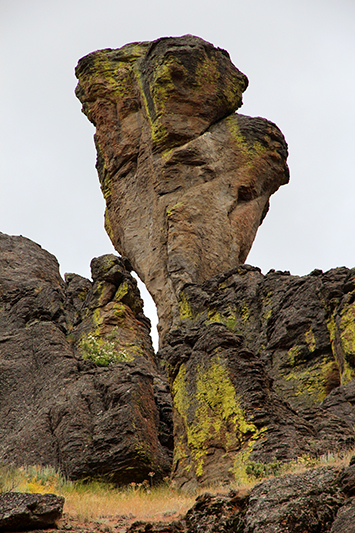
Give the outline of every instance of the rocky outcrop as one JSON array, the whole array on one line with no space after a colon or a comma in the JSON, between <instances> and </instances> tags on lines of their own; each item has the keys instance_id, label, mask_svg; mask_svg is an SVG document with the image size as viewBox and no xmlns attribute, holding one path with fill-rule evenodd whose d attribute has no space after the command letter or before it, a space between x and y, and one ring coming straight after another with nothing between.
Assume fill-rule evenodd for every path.
<instances>
[{"instance_id":1,"label":"rocky outcrop","mask_svg":"<svg viewBox=\"0 0 355 533\"><path fill-rule=\"evenodd\" d=\"M66 275L66 283L60 278L57 259L27 238L0 235L0 462L21 465L52 465L73 480L89 476L105 477L118 483L145 480L149 472L155 472L157 480L169 473L172 445L170 396L167 382L156 366L149 333L151 323L142 313L143 304L134 279L129 273L130 266L127 260L110 255L94 259L91 263L93 282L73 274Z\"/></svg>"},{"instance_id":2,"label":"rocky outcrop","mask_svg":"<svg viewBox=\"0 0 355 533\"><path fill-rule=\"evenodd\" d=\"M173 397L175 439L173 477L179 486L190 488L205 484L247 480L248 474L258 471L271 472L281 463L304 457L318 457L334 451L340 452L355 446L354 420L355 406L354 354L355 269L340 268L324 273L316 271L305 277L292 276L286 272L271 272L264 276L258 268L242 265L200 284L187 284L180 294L181 323L166 337L166 345L159 353L166 363Z\"/></svg>"},{"instance_id":3,"label":"rocky outcrop","mask_svg":"<svg viewBox=\"0 0 355 533\"><path fill-rule=\"evenodd\" d=\"M16 493L12 492L8 493L0 494L0 531L4 532L21 531L52 528L56 526L56 521L60 519L62 514L64 502L64 498L53 494L36 494Z\"/></svg>"},{"instance_id":4,"label":"rocky outcrop","mask_svg":"<svg viewBox=\"0 0 355 533\"><path fill-rule=\"evenodd\" d=\"M247 117L233 112L242 105L242 94L248 83L247 78L231 63L228 53L196 37L188 35L180 38L165 38L152 42L133 43L116 50L106 49L90 54L79 61L75 72L79 80L76 93L83 105L83 111L96 127L97 169L107 206L105 218L106 229L117 251L130 259L134 269L145 283L157 306L162 341L173 324L179 321L178 296L184 283L200 283L245 261L258 228L267 212L270 195L288 181L287 146L281 133L275 125L264 119Z\"/></svg>"},{"instance_id":5,"label":"rocky outcrop","mask_svg":"<svg viewBox=\"0 0 355 533\"><path fill-rule=\"evenodd\" d=\"M102 190L106 200L106 228L116 249L126 255L156 301L160 324L162 349L159 356L166 364L174 405L174 454L173 477L178 486L192 489L199 484L224 483L246 479L249 473L260 469L268 472L283 462L350 449L355 443L354 423L355 273L343 267L324 274L319 270L301 278L274 271L263 277L259 269L243 265L259 225L267 212L270 195L288 181L287 146L281 133L275 125L264 119L246 117L234 112L240 107L248 79L231 64L227 53L196 37L162 38L150 43L134 43L117 50L108 49L95 52L81 59L75 72L79 80L76 93L83 105L83 111L96 127L97 167Z\"/></svg>"},{"instance_id":6,"label":"rocky outcrop","mask_svg":"<svg viewBox=\"0 0 355 533\"><path fill-rule=\"evenodd\" d=\"M251 489L237 492L232 490L229 495L217 494L218 495L205 494L196 499L196 503L181 520L170 524L135 523L129 528L127 533L197 533L201 532L208 533L311 533L350 533L354 532L355 499L350 497L344 490L340 480L346 475L348 469L341 470L336 467L324 467L297 474L291 474L266 480Z\"/></svg>"}]
</instances>

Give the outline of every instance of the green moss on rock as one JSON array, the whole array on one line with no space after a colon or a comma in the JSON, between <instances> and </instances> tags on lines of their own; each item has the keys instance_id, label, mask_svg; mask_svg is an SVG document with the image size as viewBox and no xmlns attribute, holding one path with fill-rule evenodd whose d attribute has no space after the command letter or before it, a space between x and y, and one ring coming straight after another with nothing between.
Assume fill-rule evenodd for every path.
<instances>
[{"instance_id":1,"label":"green moss on rock","mask_svg":"<svg viewBox=\"0 0 355 533\"><path fill-rule=\"evenodd\" d=\"M333 382L339 374L338 367L334 359L331 355L324 355L322 359L318 359L310 362L302 362L304 351L304 347L295 345L287 353L289 366L286 367L280 366L277 373L277 381L275 381L275 390L279 393L281 397L286 397L295 408L300 407L315 407L321 403L330 391Z\"/></svg>"},{"instance_id":2,"label":"green moss on rock","mask_svg":"<svg viewBox=\"0 0 355 533\"><path fill-rule=\"evenodd\" d=\"M355 368L355 303L346 307L342 311L340 315L339 326L339 330L341 343L345 358L347 362L351 368Z\"/></svg>"}]
</instances>

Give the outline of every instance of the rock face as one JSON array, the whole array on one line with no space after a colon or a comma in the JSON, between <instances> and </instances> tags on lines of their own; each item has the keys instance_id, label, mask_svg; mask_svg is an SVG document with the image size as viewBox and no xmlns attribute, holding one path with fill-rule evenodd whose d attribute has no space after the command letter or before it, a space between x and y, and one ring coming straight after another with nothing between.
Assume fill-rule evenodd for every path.
<instances>
[{"instance_id":1,"label":"rock face","mask_svg":"<svg viewBox=\"0 0 355 533\"><path fill-rule=\"evenodd\" d=\"M247 475L256 471L272 472L278 464L302 457L315 457L352 448L355 443L354 423L355 405L354 357L355 349L354 321L355 305L355 269L340 268L324 273L316 271L305 277L292 276L286 272L271 272L264 277L258 268L242 265L200 284L187 284L180 294L181 324L167 335L165 347L158 354L165 360L173 396L175 441L173 475L178 486L188 488L215 483L247 480Z\"/></svg>"},{"instance_id":2,"label":"rock face","mask_svg":"<svg viewBox=\"0 0 355 533\"><path fill-rule=\"evenodd\" d=\"M169 473L172 446L170 396L166 380L157 368L149 335L150 322L142 313L142 302L134 279L130 274L127 260L110 255L94 259L91 266L93 282L74 274L66 275L66 283L61 279L56 258L28 239L0 234L0 462L21 465L51 465L73 479L91 476L106 477L119 483L144 480L152 470L160 478Z\"/></svg>"},{"instance_id":3,"label":"rock face","mask_svg":"<svg viewBox=\"0 0 355 533\"><path fill-rule=\"evenodd\" d=\"M64 498L53 494L35 494L13 493L0 494L0 531L23 531L54 527L57 520L61 517L64 503Z\"/></svg>"},{"instance_id":4,"label":"rock face","mask_svg":"<svg viewBox=\"0 0 355 533\"><path fill-rule=\"evenodd\" d=\"M341 268L324 274L318 270L302 278L279 272L263 276L259 269L243 265L259 225L267 212L270 195L288 181L287 146L281 133L275 125L264 119L246 117L234 112L240 107L248 79L231 64L227 53L196 37L185 36L180 38L167 38L148 43L134 43L117 50L96 51L80 60L75 73L79 80L76 93L83 105L83 111L96 127L97 169L106 204L106 228L116 249L128 258L154 298L159 314L162 348L159 357L165 361L173 397L174 417L174 454L173 477L178 486L192 489L201 484L239 482L255 471L271 472L279 463L350 449L354 444L355 292L354 271Z\"/></svg>"},{"instance_id":5,"label":"rock face","mask_svg":"<svg viewBox=\"0 0 355 533\"><path fill-rule=\"evenodd\" d=\"M83 105L83 111L96 127L97 168L107 207L105 218L106 229L117 251L129 259L134 269L145 283L157 306L162 341L172 325L179 321L178 296L184 283L200 283L245 261L257 231L268 209L270 195L288 181L287 146L281 133L275 125L265 119L248 117L233 113L242 105L242 94L248 83L247 78L231 63L228 53L196 37L188 35L180 38L163 38L153 42L133 43L116 50L107 49L95 52L81 59L76 69L79 82L75 92Z\"/></svg>"}]
</instances>

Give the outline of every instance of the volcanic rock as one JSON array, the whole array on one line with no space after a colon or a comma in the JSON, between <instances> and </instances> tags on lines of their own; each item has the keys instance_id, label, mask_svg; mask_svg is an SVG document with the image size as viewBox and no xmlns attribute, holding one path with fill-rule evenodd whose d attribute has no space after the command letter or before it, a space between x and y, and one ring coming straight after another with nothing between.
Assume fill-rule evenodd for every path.
<instances>
[{"instance_id":1,"label":"volcanic rock","mask_svg":"<svg viewBox=\"0 0 355 533\"><path fill-rule=\"evenodd\" d=\"M231 491L227 494L204 494L198 497L194 506L178 521L166 523L137 522L128 529L127 533L266 533L354 533L355 501L342 492L339 474L339 467L329 466L309 470L295 474L290 473L282 476L267 479L250 489Z\"/></svg>"},{"instance_id":2,"label":"volcanic rock","mask_svg":"<svg viewBox=\"0 0 355 533\"><path fill-rule=\"evenodd\" d=\"M97 170L106 204L105 227L117 251L129 259L134 269L145 283L157 306L162 343L170 328L179 322L178 295L184 283L200 283L245 261L259 226L267 213L270 195L288 181L287 145L280 131L273 123L261 118L252 118L233 113L242 105L242 94L248 84L247 78L231 63L228 53L197 37L188 35L178 38L164 38L151 42L132 43L116 50L108 49L95 52L81 59L75 69L79 82L75 92L82 103L82 110L96 127Z\"/></svg>"},{"instance_id":3,"label":"volcanic rock","mask_svg":"<svg viewBox=\"0 0 355 533\"><path fill-rule=\"evenodd\" d=\"M22 531L40 529L46 529L50 527L55 527L56 521L60 519L63 510L64 498L53 494L37 494L17 493L11 492L9 493L0 494L0 531L8 532L13 531Z\"/></svg>"},{"instance_id":4,"label":"volcanic rock","mask_svg":"<svg viewBox=\"0 0 355 533\"><path fill-rule=\"evenodd\" d=\"M316 531L323 532L329 531L338 509L345 501L337 486L337 470L329 467L309 471L302 474L292 474L279 478L268 480L257 486L251 491L248 508L245 516L243 533L261 533L308 532Z\"/></svg>"},{"instance_id":5,"label":"volcanic rock","mask_svg":"<svg viewBox=\"0 0 355 533\"><path fill-rule=\"evenodd\" d=\"M353 533L355 529L355 498L353 498L348 501L339 509L331 528L330 533Z\"/></svg>"},{"instance_id":6,"label":"volcanic rock","mask_svg":"<svg viewBox=\"0 0 355 533\"><path fill-rule=\"evenodd\" d=\"M150 322L142 313L143 304L135 280L129 273L127 260L109 254L92 260L93 282L74 274L66 275L66 283L60 277L56 258L28 239L0 234L0 463L18 465L51 465L73 480L90 476L107 478L118 483L145 480L151 471L160 479L169 473L172 449L170 395L166 378L157 370L150 338Z\"/></svg>"},{"instance_id":7,"label":"volcanic rock","mask_svg":"<svg viewBox=\"0 0 355 533\"><path fill-rule=\"evenodd\" d=\"M338 268L325 273L317 271L303 277L293 276L286 272L271 272L264 276L257 267L241 265L200 285L187 283L180 295L181 323L166 336L166 345L158 354L166 363L173 398L174 414L174 454L173 477L178 486L190 489L202 485L247 480L249 475L274 472L281 463L351 450L355 443L354 352L355 269Z\"/></svg>"}]
</instances>

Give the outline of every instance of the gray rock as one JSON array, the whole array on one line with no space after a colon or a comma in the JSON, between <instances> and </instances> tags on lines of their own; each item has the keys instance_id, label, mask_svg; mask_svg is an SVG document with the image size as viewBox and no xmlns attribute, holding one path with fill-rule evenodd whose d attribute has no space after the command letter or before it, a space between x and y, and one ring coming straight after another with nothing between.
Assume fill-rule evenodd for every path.
<instances>
[{"instance_id":1,"label":"gray rock","mask_svg":"<svg viewBox=\"0 0 355 533\"><path fill-rule=\"evenodd\" d=\"M338 268L326 273L316 271L307 276L292 276L286 272L271 272L264 276L259 269L248 265L241 265L200 284L187 284L180 295L181 323L167 335L165 345L158 354L166 362L173 394L175 445L173 475L178 485L187 489L196 488L198 484L241 482L246 473L257 474L274 473L278 463L295 460L304 456L315 457L352 449L355 444L354 419L355 415L353 346L354 282L355 269Z\"/></svg>"},{"instance_id":2,"label":"gray rock","mask_svg":"<svg viewBox=\"0 0 355 533\"><path fill-rule=\"evenodd\" d=\"M245 515L245 522L243 533L294 533L299 532L306 533L319 532L324 533L329 531L339 507L343 504L344 500L337 487L337 470L332 468L323 468L299 474L293 474L278 478L265 481L251 491L248 509Z\"/></svg>"},{"instance_id":3,"label":"gray rock","mask_svg":"<svg viewBox=\"0 0 355 533\"><path fill-rule=\"evenodd\" d=\"M170 396L166 379L157 368L149 334L150 321L142 314L142 302L135 281L126 269L124 260L112 255L104 256L93 261L94 282L73 274L66 275L66 284L60 277L56 258L28 239L0 234L0 462L18 465L51 465L73 480L89 476L106 477L117 482L144 481L152 470L159 479L169 474L172 444ZM81 341L91 334L94 338L96 352L103 345L108 350L126 356L120 361L102 367L89 359L84 361Z\"/></svg>"},{"instance_id":4,"label":"gray rock","mask_svg":"<svg viewBox=\"0 0 355 533\"><path fill-rule=\"evenodd\" d=\"M60 519L63 510L64 498L53 494L39 494L15 493L12 492L8 493L0 494L0 531L22 531L55 527L56 521Z\"/></svg>"},{"instance_id":5,"label":"gray rock","mask_svg":"<svg viewBox=\"0 0 355 533\"><path fill-rule=\"evenodd\" d=\"M340 508L338 512L331 528L330 533L355 533L355 498L353 498L348 501Z\"/></svg>"}]
</instances>

